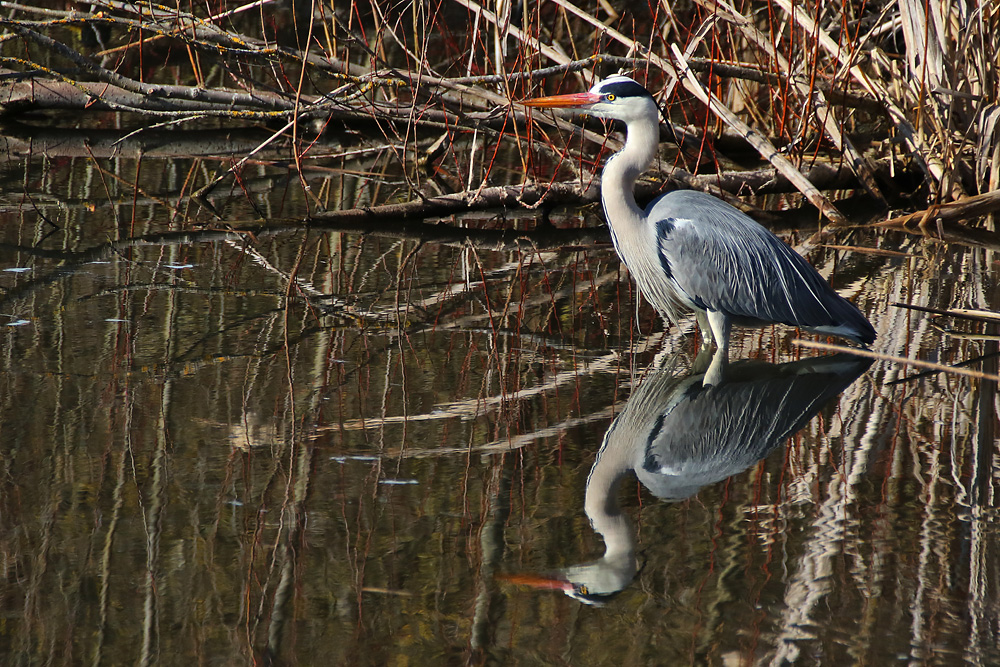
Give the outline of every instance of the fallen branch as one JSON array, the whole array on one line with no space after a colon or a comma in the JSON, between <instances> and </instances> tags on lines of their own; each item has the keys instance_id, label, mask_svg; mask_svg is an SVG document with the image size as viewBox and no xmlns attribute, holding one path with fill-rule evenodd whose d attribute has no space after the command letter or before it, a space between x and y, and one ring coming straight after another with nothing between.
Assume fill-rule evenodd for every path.
<instances>
[{"instance_id":1,"label":"fallen branch","mask_svg":"<svg viewBox=\"0 0 1000 667\"><path fill-rule=\"evenodd\" d=\"M546 250L563 249L574 246L589 246L598 243L610 243L610 235L605 227L564 228L548 227L531 230L461 228L446 224L432 224L411 220L368 218L361 220L322 220L315 217L307 221L308 228L315 231L332 232L412 240L445 245L457 245L493 251L524 250ZM294 226L283 226L284 231L291 231ZM274 233L271 227L267 227L268 233Z\"/></svg>"},{"instance_id":2,"label":"fallen branch","mask_svg":"<svg viewBox=\"0 0 1000 667\"><path fill-rule=\"evenodd\" d=\"M174 116L219 112L236 117L240 112L252 114L255 119L291 113L291 100L273 93L244 93L240 91L208 90L185 86L157 86L156 92L178 94L174 96L162 96L150 91L130 90L112 83L77 81L64 76L58 80L33 76L22 81L7 82L0 85L0 112L9 115L28 111L49 109L103 111L111 110ZM15 74L13 70L0 68L0 77Z\"/></svg>"},{"instance_id":3,"label":"fallen branch","mask_svg":"<svg viewBox=\"0 0 1000 667\"><path fill-rule=\"evenodd\" d=\"M580 181L486 187L478 190L424 198L407 202L316 213L310 219L310 223L321 224L424 219L497 209L529 209L559 206L579 206L599 202L601 178L595 177L584 185ZM673 180L691 189L698 189L718 195L729 193L758 194L795 191L788 180L772 168L752 171L729 172L696 176L675 171L664 172L661 176L664 182L641 181L636 187L636 200L643 206L667 190L666 181ZM805 176L814 182L832 189L855 187L858 181L848 167L816 164Z\"/></svg>"},{"instance_id":4,"label":"fallen branch","mask_svg":"<svg viewBox=\"0 0 1000 667\"><path fill-rule=\"evenodd\" d=\"M928 226L940 222L955 222L992 213L1000 210L1000 189L984 193L961 198L957 200L935 205L923 210L896 217L871 225L877 227L902 229L912 224Z\"/></svg>"},{"instance_id":5,"label":"fallen branch","mask_svg":"<svg viewBox=\"0 0 1000 667\"><path fill-rule=\"evenodd\" d=\"M958 221L985 215L1000 210L1000 189L990 192L962 198L955 201L935 205L923 210L867 225L874 228L893 229L921 236L936 241L958 243L969 246L1000 250L1000 235L993 231L967 226Z\"/></svg>"},{"instance_id":6,"label":"fallen branch","mask_svg":"<svg viewBox=\"0 0 1000 667\"><path fill-rule=\"evenodd\" d=\"M1000 312L983 310L963 309L939 309L896 302L892 306L928 313L939 316L945 316L987 323L996 323L1000 322Z\"/></svg>"},{"instance_id":7,"label":"fallen branch","mask_svg":"<svg viewBox=\"0 0 1000 667\"><path fill-rule=\"evenodd\" d=\"M316 213L310 219L310 223L328 224L332 222L388 220L407 220L439 217L480 210L503 208L536 208L541 205L555 205L563 203L589 203L598 201L600 194L598 180L587 185L572 183L530 184L515 186L500 186L428 198L402 203Z\"/></svg>"},{"instance_id":8,"label":"fallen branch","mask_svg":"<svg viewBox=\"0 0 1000 667\"><path fill-rule=\"evenodd\" d=\"M883 361L922 368L996 382L1000 382L1000 375L992 374L915 359L906 358L879 353L868 350L799 339L794 339L792 343L801 347L827 351L844 352L858 356Z\"/></svg>"}]
</instances>

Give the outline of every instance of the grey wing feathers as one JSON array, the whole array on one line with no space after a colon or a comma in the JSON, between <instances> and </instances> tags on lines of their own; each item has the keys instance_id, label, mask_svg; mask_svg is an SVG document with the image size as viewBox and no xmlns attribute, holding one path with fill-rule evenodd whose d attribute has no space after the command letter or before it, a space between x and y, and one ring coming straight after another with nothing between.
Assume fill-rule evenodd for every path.
<instances>
[{"instance_id":1,"label":"grey wing feathers","mask_svg":"<svg viewBox=\"0 0 1000 667\"><path fill-rule=\"evenodd\" d=\"M659 496L657 488L676 497L693 494L702 485L722 479L747 468L799 430L833 398L849 386L871 365L873 361L846 354L839 354L783 364L779 366L758 362L737 362L731 368L724 384L707 387L695 382L682 389L683 395L665 407L662 413L652 412L643 425L634 429L638 434L648 430L640 466L636 471L643 483ZM632 398L619 419L631 418ZM633 396L645 391L644 384Z\"/></svg>"},{"instance_id":2,"label":"grey wing feathers","mask_svg":"<svg viewBox=\"0 0 1000 667\"><path fill-rule=\"evenodd\" d=\"M647 209L648 220L657 224L660 259L667 264L676 286L699 308L724 312L737 319L775 322L804 327L847 327L855 332L854 338L867 345L874 340L874 329L855 306L838 295L807 261L770 232L736 209L708 194L692 191L677 191L666 194Z\"/></svg>"}]
</instances>

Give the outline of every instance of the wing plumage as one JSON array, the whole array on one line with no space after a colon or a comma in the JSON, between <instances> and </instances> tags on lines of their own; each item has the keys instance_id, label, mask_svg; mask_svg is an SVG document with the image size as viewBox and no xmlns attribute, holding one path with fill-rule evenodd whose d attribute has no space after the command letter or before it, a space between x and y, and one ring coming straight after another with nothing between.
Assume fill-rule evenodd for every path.
<instances>
[{"instance_id":1,"label":"wing plumage","mask_svg":"<svg viewBox=\"0 0 1000 667\"><path fill-rule=\"evenodd\" d=\"M646 211L650 224L656 225L658 248L661 263L684 300L700 310L720 311L730 316L736 324L775 322L847 336L866 345L874 341L875 331L856 307L835 292L807 261L769 231L738 210L707 194L694 191L675 191L658 198Z\"/></svg>"}]
</instances>

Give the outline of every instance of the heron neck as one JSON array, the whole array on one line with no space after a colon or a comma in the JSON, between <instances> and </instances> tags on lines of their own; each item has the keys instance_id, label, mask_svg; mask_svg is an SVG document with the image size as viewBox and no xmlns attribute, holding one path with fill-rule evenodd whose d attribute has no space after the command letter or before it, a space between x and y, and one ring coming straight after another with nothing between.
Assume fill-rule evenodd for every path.
<instances>
[{"instance_id":1,"label":"heron neck","mask_svg":"<svg viewBox=\"0 0 1000 667\"><path fill-rule=\"evenodd\" d=\"M632 448L629 442L615 442L613 427L601 449L588 477L585 495L585 511L595 531L601 535L605 542L605 558L613 558L617 556L630 556L634 553L635 543L631 525L622 510L617 498L617 492L620 481L632 470L631 460Z\"/></svg>"},{"instance_id":2,"label":"heron neck","mask_svg":"<svg viewBox=\"0 0 1000 667\"><path fill-rule=\"evenodd\" d=\"M609 220L642 219L643 212L636 203L634 195L634 186L637 179L652 163L656 156L659 139L657 118L644 118L627 124L626 141L624 148L613 156L606 164L602 177L602 201Z\"/></svg>"}]
</instances>

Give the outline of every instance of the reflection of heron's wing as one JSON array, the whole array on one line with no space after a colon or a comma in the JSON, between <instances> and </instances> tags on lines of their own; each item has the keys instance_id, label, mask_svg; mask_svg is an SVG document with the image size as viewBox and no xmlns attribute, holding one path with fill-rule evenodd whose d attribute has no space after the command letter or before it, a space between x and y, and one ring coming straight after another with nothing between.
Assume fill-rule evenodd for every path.
<instances>
[{"instance_id":1,"label":"reflection of heron's wing","mask_svg":"<svg viewBox=\"0 0 1000 667\"><path fill-rule=\"evenodd\" d=\"M649 375L636 390L609 429L586 482L585 510L593 526L605 541L605 556L593 562L564 568L553 576L512 575L507 580L537 588L558 590L587 604L602 604L629 584L637 572L634 534L616 499L617 484L633 469L649 491L662 498L681 499L696 493L701 486L728 477L752 465L807 422L831 398L843 390L870 366L871 361L848 355L836 355L779 365L757 362L732 363L720 385L703 387L701 375L680 376L664 371Z\"/></svg>"},{"instance_id":2,"label":"reflection of heron's wing","mask_svg":"<svg viewBox=\"0 0 1000 667\"><path fill-rule=\"evenodd\" d=\"M667 409L629 418L633 423L644 422L644 441L634 468L641 481L659 498L682 499L694 494L702 486L726 478L751 466L803 426L833 397L840 393L869 367L872 362L850 355L837 355L777 365L738 361L728 369L724 384L704 387L697 383L673 384L674 395L658 394ZM648 397L638 402L648 409L653 402ZM663 388L651 387L657 394ZM678 401L677 390L684 391ZM631 399L626 411L633 408ZM643 426L633 430L642 433Z\"/></svg>"}]
</instances>

